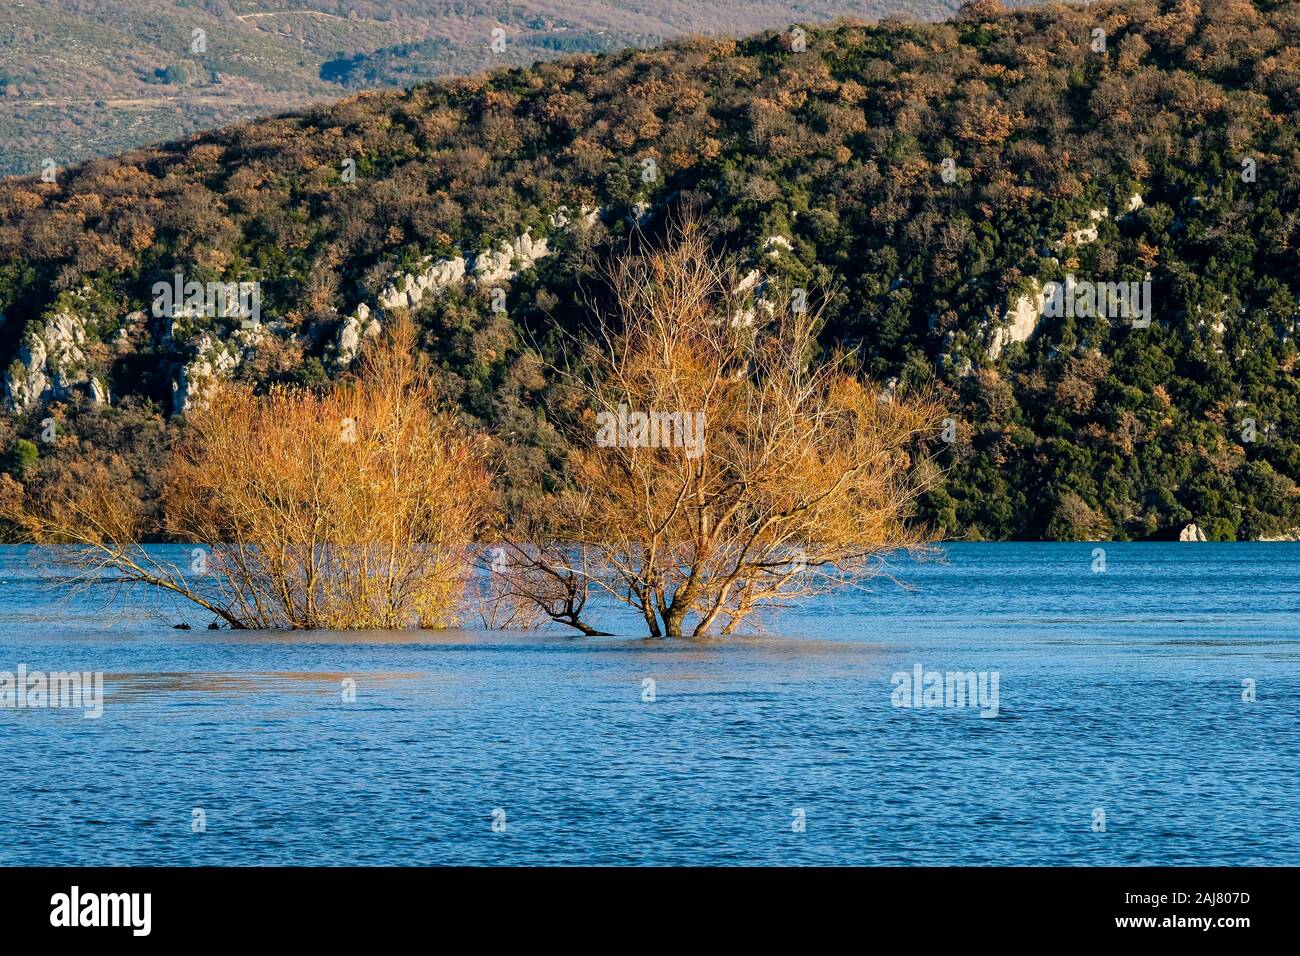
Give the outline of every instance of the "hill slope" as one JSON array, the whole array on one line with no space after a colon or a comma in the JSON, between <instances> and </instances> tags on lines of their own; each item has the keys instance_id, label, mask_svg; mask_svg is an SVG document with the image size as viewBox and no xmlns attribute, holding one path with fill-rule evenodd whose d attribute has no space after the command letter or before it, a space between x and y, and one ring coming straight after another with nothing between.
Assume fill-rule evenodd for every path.
<instances>
[{"instance_id":1,"label":"hill slope","mask_svg":"<svg viewBox=\"0 0 1300 956\"><path fill-rule=\"evenodd\" d=\"M724 0L703 5L691 0L657 0L649 4L623 0L453 0L6 0L0 9L0 176L32 174L47 157L62 166L239 120L335 99L348 89L403 86L436 77L533 62L570 53L653 46L666 37L699 32L749 33L768 27L785 27L790 19L827 20L846 13L872 17L894 12L938 20L956 8L949 0L815 0L792 7L774 0Z\"/></svg>"},{"instance_id":2,"label":"hill slope","mask_svg":"<svg viewBox=\"0 0 1300 956\"><path fill-rule=\"evenodd\" d=\"M544 364L557 356L556 328L580 329L595 284L590 270L641 221L653 233L668 207L687 203L705 211L720 247L747 254L764 281L830 289L826 340L858 347L870 374L907 383L936 373L953 395L949 482L925 504L948 535L1037 538L1170 537L1191 520L1217 539L1275 534L1299 525L1296 354L1300 156L1300 3L1239 0L1117 3L1005 13L985 0L948 24L846 23L806 31L806 52L792 52L790 34L677 42L660 49L577 58L353 99L299 115L263 120L65 171L55 185L27 179L0 184L0 338L10 410L0 442L35 439L42 459L14 461L10 470L36 481L58 481L98 460L147 501L156 478L149 463L176 425L168 420L213 375L302 383L341 373L375 316L414 304L452 400L499 436L512 501L546 479L548 459L562 452L544 408L564 407ZM261 328L199 316L170 320L150 316L155 282L187 279L261 282ZM1150 322L1043 306L1042 282L1149 283ZM50 415L60 424L55 443L40 442L41 422Z\"/></svg>"}]
</instances>

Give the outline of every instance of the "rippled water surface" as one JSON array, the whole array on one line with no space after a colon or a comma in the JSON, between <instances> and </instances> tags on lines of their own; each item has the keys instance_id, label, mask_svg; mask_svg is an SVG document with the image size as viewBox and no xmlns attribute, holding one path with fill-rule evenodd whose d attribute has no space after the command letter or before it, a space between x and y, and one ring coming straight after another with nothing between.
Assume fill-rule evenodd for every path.
<instances>
[{"instance_id":1,"label":"rippled water surface","mask_svg":"<svg viewBox=\"0 0 1300 956\"><path fill-rule=\"evenodd\" d=\"M22 548L0 548L0 670L103 671L103 717L86 720L78 710L0 708L0 864L1300 864L1300 544L1106 544L1106 573L1093 573L1093 544L974 544L949 547L944 562L896 566L909 591L889 582L788 611L760 637L705 644L640 641L631 617L607 619L629 636L589 639L555 633L255 634L174 630L176 611L106 609L91 595L66 601L49 588ZM997 672L998 715L982 718L978 707L893 707L894 673L922 670ZM1256 700L1243 701L1243 681L1254 681ZM194 810L202 810L207 828L193 833ZM356 701L342 700L347 680L355 681ZM505 832L492 829L497 809L504 811Z\"/></svg>"}]
</instances>

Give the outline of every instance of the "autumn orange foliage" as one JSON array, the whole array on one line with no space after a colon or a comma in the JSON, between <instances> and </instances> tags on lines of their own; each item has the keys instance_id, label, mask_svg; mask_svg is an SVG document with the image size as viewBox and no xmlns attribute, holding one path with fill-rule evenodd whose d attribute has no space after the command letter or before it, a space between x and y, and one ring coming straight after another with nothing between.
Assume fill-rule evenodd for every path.
<instances>
[{"instance_id":1,"label":"autumn orange foliage","mask_svg":"<svg viewBox=\"0 0 1300 956\"><path fill-rule=\"evenodd\" d=\"M576 382L592 412L574 437L572 487L551 509L551 548L534 523L527 542L513 546L503 577L514 580L512 595L533 598L551 618L586 630L578 617L589 589L602 590L641 613L650 636L730 634L755 611L854 584L872 575L888 552L921 544L924 534L908 522L913 500L938 474L929 467L923 441L939 424L941 408L929 395L886 394L857 375L847 353L816 356L817 314L790 296L770 289L755 306L739 273L716 260L698 226L687 221L667 247L619 262L610 278L618 308L601 321L601 333L581 363L587 372Z\"/></svg>"},{"instance_id":2,"label":"autumn orange foliage","mask_svg":"<svg viewBox=\"0 0 1300 956\"><path fill-rule=\"evenodd\" d=\"M365 356L359 379L317 391L277 388L262 396L241 385L226 384L214 389L188 417L186 431L170 468L165 497L166 527L176 538L199 543L187 568L165 563L141 546L131 515L120 514L105 482L89 475L72 498L54 502L26 502L18 520L33 541L74 545L59 552L93 575L110 568L131 581L166 588L191 600L238 628L367 628L436 627L456 622L477 535L490 517L491 485L482 442L462 430L439 410L412 324L401 320L390 327L383 343Z\"/></svg>"}]
</instances>

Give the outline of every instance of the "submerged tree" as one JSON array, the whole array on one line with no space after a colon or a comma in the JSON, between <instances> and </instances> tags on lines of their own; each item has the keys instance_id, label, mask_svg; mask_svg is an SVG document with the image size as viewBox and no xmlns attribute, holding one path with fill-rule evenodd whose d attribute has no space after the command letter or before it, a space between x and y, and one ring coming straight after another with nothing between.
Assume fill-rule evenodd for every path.
<instances>
[{"instance_id":1,"label":"submerged tree","mask_svg":"<svg viewBox=\"0 0 1300 956\"><path fill-rule=\"evenodd\" d=\"M510 546L503 576L515 598L532 596L548 617L589 631L579 618L589 589L603 590L642 614L650 636L730 634L755 611L860 582L878 571L883 554L923 543L922 532L909 524L912 503L936 474L928 457L916 453L939 423L940 407L930 396L884 393L853 373L851 357L843 352L815 358L818 317L798 298L767 290L756 304L749 283L713 257L700 228L687 222L664 249L621 261L612 272L613 314L604 315L576 382L589 407L573 438L571 486L549 510L549 529Z\"/></svg>"},{"instance_id":2,"label":"submerged tree","mask_svg":"<svg viewBox=\"0 0 1300 956\"><path fill-rule=\"evenodd\" d=\"M389 628L451 624L462 599L475 540L490 517L491 488L482 444L439 410L413 325L398 321L366 356L356 382L334 384L322 392L274 387L266 396L232 383L215 388L187 418L186 429L170 467L164 497L165 531L177 539L199 543L186 567L160 560L141 544L140 517L120 504L106 472L91 470L56 500L24 500L13 519L34 543L65 545L50 552L58 562L74 564L83 583L110 573L129 584L145 584L175 592L238 628Z\"/></svg>"}]
</instances>

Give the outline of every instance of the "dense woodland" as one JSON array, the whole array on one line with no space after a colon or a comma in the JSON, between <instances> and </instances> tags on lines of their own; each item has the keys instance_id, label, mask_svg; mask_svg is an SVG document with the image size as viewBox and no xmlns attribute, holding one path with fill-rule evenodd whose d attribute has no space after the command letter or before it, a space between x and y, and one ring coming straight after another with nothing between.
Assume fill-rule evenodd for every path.
<instances>
[{"instance_id":1,"label":"dense woodland","mask_svg":"<svg viewBox=\"0 0 1300 956\"><path fill-rule=\"evenodd\" d=\"M0 176L34 174L46 157L63 166L235 122L333 101L351 89L407 86L434 78L529 64L569 53L615 51L634 46L653 46L668 36L722 33L737 35L786 26L791 18L824 23L844 14L872 18L889 13L938 21L957 9L954 0L801 0L795 11L782 0L657 0L649 4L626 0L8 0L0 5ZM492 45L496 29L505 43Z\"/></svg>"},{"instance_id":2,"label":"dense woodland","mask_svg":"<svg viewBox=\"0 0 1300 956\"><path fill-rule=\"evenodd\" d=\"M661 48L592 55L356 97L311 112L260 120L62 171L56 183L11 178L0 186L0 369L12 366L24 341L60 313L75 314L85 331L83 372L105 384L112 403L96 404L80 386L50 402L0 416L1 494L18 482L54 486L102 468L148 512L156 500L160 469L184 419L172 414L174 381L202 332L229 340L233 323L199 319L176 331L147 315L154 283L179 272L202 281L260 281L267 336L230 374L263 386L345 375L329 351L342 318L375 298L394 273L529 233L552 251L510 280L504 312L483 289L463 283L424 299L415 313L446 400L493 437L506 514L516 513L556 475L575 401L559 374L602 300L603 265L629 243L648 241L683 207L704 218L716 250L753 263L768 283L807 290L824 312L823 348L847 347L875 380L904 386L934 380L947 395L956 440L941 444L947 482L924 500L924 517L946 538L1169 538L1193 520L1214 540L1277 535L1300 525L1295 324L1300 315L1300 3L1269 0L1138 2L1004 11L994 0L977 0L947 24L844 22L806 29L806 50L787 32L673 42ZM1031 283L1072 275L1125 282L1151 277L1154 309L1148 329L1104 318L1042 318L1030 338L991 351L989 337ZM553 216L585 206L601 212L579 228Z\"/></svg>"}]
</instances>

